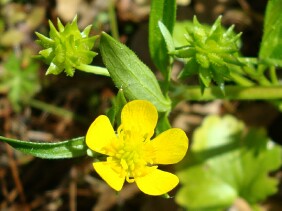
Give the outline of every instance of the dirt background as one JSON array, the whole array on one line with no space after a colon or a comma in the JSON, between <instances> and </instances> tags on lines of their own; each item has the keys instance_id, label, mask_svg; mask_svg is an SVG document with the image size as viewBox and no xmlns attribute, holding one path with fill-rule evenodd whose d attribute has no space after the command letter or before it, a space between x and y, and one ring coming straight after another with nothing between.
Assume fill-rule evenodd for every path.
<instances>
[{"instance_id":1,"label":"dirt background","mask_svg":"<svg viewBox=\"0 0 282 211\"><path fill-rule=\"evenodd\" d=\"M71 160L45 160L26 155L14 150L4 143L0 143L0 211L37 210L91 210L95 211L110 210L140 211L183 210L171 199L166 199L159 197L150 197L141 193L134 184L126 184L124 188L118 195L103 182L93 170L91 159L85 157ZM14 111L8 98L8 90L0 92L0 134L4 136L26 140L57 141L85 135L86 130L95 117L107 111L117 90L109 79L90 75L85 73L76 72L73 78L62 75L56 76L44 76L47 66L40 62L39 74L41 89L33 98L71 111L81 118L77 120L63 115L58 116L44 110L25 105L19 113ZM10 1L5 4L1 2L1 12L0 17L5 21L20 14L26 15L20 22L6 24L5 30L12 28L17 30L21 37L14 37L10 43L4 43L0 48L0 68L10 52L17 52L20 56L27 48L35 55L41 48L34 43L35 38L34 31L46 34L48 30L48 19L55 23L58 16L64 23L73 19L76 13L79 17L79 26L82 28L93 23L93 34L98 34L102 31L110 31L108 12L110 0L59 0L43 1L39 0L23 1ZM263 19L267 0L216 0L212 1L202 0L180 0L178 4L178 20L190 19L196 14L200 22L211 23L222 13L222 23L227 27L234 23L236 32L243 32L242 39L242 54L246 56L257 56L262 34ZM249 102L225 101L218 100L211 102L202 103L196 102L181 102L171 115L172 126L183 128L191 138L193 131L201 122L205 115L218 113L231 113L245 121L247 125L267 128L271 137L277 142L282 143L281 131L282 121L281 113L270 103L258 101ZM149 56L148 49L148 16L150 8L150 0L117 0L115 4L120 36L120 40L128 45L149 66L156 71ZM265 210L277 211L282 210L282 194L281 190L274 196L270 197L262 206ZM248 210L239 199L234 205L232 209L244 211ZM101 59L98 55L94 60L95 64L101 64ZM281 172L277 171L274 175L281 179Z\"/></svg>"}]
</instances>

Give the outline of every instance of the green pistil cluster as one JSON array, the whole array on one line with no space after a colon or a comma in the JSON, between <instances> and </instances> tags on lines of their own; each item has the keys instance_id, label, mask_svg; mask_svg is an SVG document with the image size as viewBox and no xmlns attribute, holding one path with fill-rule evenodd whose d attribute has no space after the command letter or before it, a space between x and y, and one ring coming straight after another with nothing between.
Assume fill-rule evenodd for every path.
<instances>
[{"instance_id":1,"label":"green pistil cluster","mask_svg":"<svg viewBox=\"0 0 282 211\"><path fill-rule=\"evenodd\" d=\"M237 65L242 65L238 59L238 47L237 42L241 34L242 33L235 35L233 31L234 26L230 26L228 30L224 30L221 25L221 16L217 19L210 29L205 26L201 25L194 16L193 23L193 28L189 30L188 34L184 34L188 43L187 45L179 48L171 53L179 58L185 58L186 64L183 70L180 75L181 79L195 74L199 74L200 81L202 90L203 91L205 87L209 87L212 80L214 80L219 87L224 91L224 80L230 76L230 70L229 68L230 64Z\"/></svg>"},{"instance_id":2,"label":"green pistil cluster","mask_svg":"<svg viewBox=\"0 0 282 211\"><path fill-rule=\"evenodd\" d=\"M50 27L49 38L39 33L36 33L39 39L37 41L44 49L39 52L40 56L46 63L50 65L46 73L47 74L54 74L56 75L64 71L69 76L73 76L76 68L82 65L87 65L91 63L93 59L98 53L91 51L97 38L97 36L88 37L92 26L90 25L85 28L82 32L79 31L77 23L77 17L75 17L71 23L69 23L64 27L59 19L57 20L58 32L50 20L49 23Z\"/></svg>"}]
</instances>

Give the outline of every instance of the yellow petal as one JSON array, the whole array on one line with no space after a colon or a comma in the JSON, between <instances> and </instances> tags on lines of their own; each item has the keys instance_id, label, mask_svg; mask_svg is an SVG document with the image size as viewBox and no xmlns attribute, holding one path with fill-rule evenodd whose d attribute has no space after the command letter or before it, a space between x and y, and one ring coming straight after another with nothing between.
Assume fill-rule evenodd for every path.
<instances>
[{"instance_id":1,"label":"yellow petal","mask_svg":"<svg viewBox=\"0 0 282 211\"><path fill-rule=\"evenodd\" d=\"M103 148L109 145L114 138L116 138L116 135L112 126L107 116L103 115L98 116L89 128L86 135L86 143L87 145L90 149L99 153L106 154L105 150L103 150Z\"/></svg>"},{"instance_id":2,"label":"yellow petal","mask_svg":"<svg viewBox=\"0 0 282 211\"><path fill-rule=\"evenodd\" d=\"M166 193L173 189L175 187L176 187L179 182L179 180L177 176L168 172L163 171L156 169L150 173L146 175L143 177L139 177L135 178L136 183L139 189L143 192L149 195L161 195Z\"/></svg>"},{"instance_id":3,"label":"yellow petal","mask_svg":"<svg viewBox=\"0 0 282 211\"><path fill-rule=\"evenodd\" d=\"M108 185L117 191L119 191L121 190L125 180L125 177L120 177L120 175L113 170L108 162L95 162L97 163L93 163L93 167L103 180L108 183Z\"/></svg>"},{"instance_id":4,"label":"yellow petal","mask_svg":"<svg viewBox=\"0 0 282 211\"><path fill-rule=\"evenodd\" d=\"M158 113L154 105L148 101L144 100L135 100L126 104L122 110L121 116L121 120L122 124L124 130L128 130L132 133L138 134L143 136L144 137L149 138L153 135L155 126L156 126L157 121L158 117Z\"/></svg>"},{"instance_id":5,"label":"yellow petal","mask_svg":"<svg viewBox=\"0 0 282 211\"><path fill-rule=\"evenodd\" d=\"M150 142L150 145L152 145L154 150L154 163L157 164L171 164L176 163L183 159L187 151L188 147L188 139L184 131L178 128L172 128L162 133Z\"/></svg>"}]
</instances>

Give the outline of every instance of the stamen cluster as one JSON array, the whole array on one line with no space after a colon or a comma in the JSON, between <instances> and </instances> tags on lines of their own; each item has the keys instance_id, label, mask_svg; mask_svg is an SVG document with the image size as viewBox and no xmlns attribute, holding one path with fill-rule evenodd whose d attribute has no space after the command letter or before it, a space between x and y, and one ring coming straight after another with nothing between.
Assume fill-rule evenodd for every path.
<instances>
[{"instance_id":1,"label":"stamen cluster","mask_svg":"<svg viewBox=\"0 0 282 211\"><path fill-rule=\"evenodd\" d=\"M144 175L146 171L146 167L152 166L153 161L148 158L154 157L153 150L150 150L150 146L145 143L151 140L143 140L142 136L137 136L132 134L128 131L119 130L117 140L116 142L113 142L114 146L112 144L112 155L107 158L107 161L112 163L114 167L113 167L116 172L121 176L126 178L127 182L133 183L135 177L139 177ZM146 154L151 156L144 156Z\"/></svg>"}]
</instances>

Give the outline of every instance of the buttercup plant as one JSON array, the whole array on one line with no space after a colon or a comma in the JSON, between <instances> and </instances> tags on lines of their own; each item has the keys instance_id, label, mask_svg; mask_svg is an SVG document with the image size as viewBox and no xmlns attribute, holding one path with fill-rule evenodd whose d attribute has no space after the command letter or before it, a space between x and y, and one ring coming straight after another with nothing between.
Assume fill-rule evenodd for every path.
<instances>
[{"instance_id":1,"label":"buttercup plant","mask_svg":"<svg viewBox=\"0 0 282 211\"><path fill-rule=\"evenodd\" d=\"M208 119L197 133L195 147L185 156L189 145L185 130L171 127L169 116L178 102L192 100L196 101L222 99L241 100L269 100L278 105L282 98L282 88L280 79L276 74L277 67L282 67L282 45L268 45L270 35L281 43L282 15L281 2L275 0L269 1L265 21L265 30L260 51L259 58L248 58L240 55L238 43L241 34L235 34L233 25L225 30L221 24L220 16L211 27L205 27L194 17L191 28L182 35L187 39L178 46L174 45L173 27L176 21L176 0L151 1L149 36L150 53L154 63L164 77L157 78L154 72L142 62L132 50L105 32L95 36L90 36L91 26L86 27L81 33L78 27L76 17L64 26L58 18L58 29L49 21L50 29L49 38L37 32L38 42L44 49L40 51L38 56L49 65L46 74L58 74L65 72L67 76L74 76L75 69L99 75L109 76L119 91L115 98L111 109L107 114L98 116L90 126L85 137L80 137L60 142L49 143L25 141L1 137L0 140L23 152L42 158L49 159L73 158L89 155L93 160L93 167L100 177L116 191L121 191L125 182L135 183L142 192L149 195L157 196L166 194L178 185L179 180L176 175L180 175L180 182L185 186L177 196L177 202L186 208L198 210L205 209L210 210L219 207L226 211L238 197L242 197L249 203L254 205L276 191L277 180L268 178L268 173L281 166L281 148L276 145L274 149L269 148L269 139L264 132L259 132L255 129L248 133L243 133L246 129L244 124L231 117L225 118L213 117ZM182 60L184 67L178 76L181 80L197 74L200 84L193 86L180 80L172 82L171 76L174 59ZM104 68L90 64L97 53L91 50L98 39ZM175 174L160 170L162 165L179 163L184 157L184 161ZM266 167L259 171L254 164L258 160L263 162ZM270 8L281 8L273 14ZM230 128L241 128L230 133ZM259 177L252 172L260 172ZM245 168L237 168L240 164ZM251 183L256 178L257 183ZM251 184L252 190L247 190ZM224 196L229 196L228 201ZM246 153L242 157L241 152ZM240 181L240 187L236 182ZM224 159L225 155L229 162Z\"/></svg>"}]
</instances>

